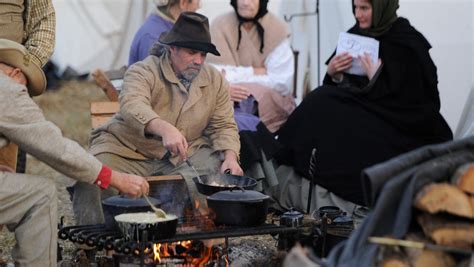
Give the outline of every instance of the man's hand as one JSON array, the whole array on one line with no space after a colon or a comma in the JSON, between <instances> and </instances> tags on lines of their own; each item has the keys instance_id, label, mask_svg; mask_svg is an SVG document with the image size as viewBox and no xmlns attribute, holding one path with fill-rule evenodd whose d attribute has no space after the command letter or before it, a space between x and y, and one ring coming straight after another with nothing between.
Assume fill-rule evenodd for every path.
<instances>
[{"instance_id":1,"label":"man's hand","mask_svg":"<svg viewBox=\"0 0 474 267\"><path fill-rule=\"evenodd\" d=\"M182 161L187 160L187 154L188 144L186 139L180 131L175 127L166 121L157 118L150 121L146 126L145 131L152 134L157 135L162 137L163 146L169 151L170 151L172 155L179 155Z\"/></svg>"},{"instance_id":2,"label":"man's hand","mask_svg":"<svg viewBox=\"0 0 474 267\"><path fill-rule=\"evenodd\" d=\"M373 80L372 79L380 66L381 66L381 59L378 59L377 63L375 64L373 63L369 54L365 53L363 55L359 55L359 60L360 58L363 67L366 73L369 80Z\"/></svg>"},{"instance_id":3,"label":"man's hand","mask_svg":"<svg viewBox=\"0 0 474 267\"><path fill-rule=\"evenodd\" d=\"M149 191L149 185L147 181L142 177L136 175L123 173L115 171L112 171L110 186L114 187L122 193L132 198L139 197L145 194L148 195Z\"/></svg>"},{"instance_id":4,"label":"man's hand","mask_svg":"<svg viewBox=\"0 0 474 267\"><path fill-rule=\"evenodd\" d=\"M257 68L254 67L253 70L254 75L266 75L267 73L266 68L263 67Z\"/></svg>"},{"instance_id":5,"label":"man's hand","mask_svg":"<svg viewBox=\"0 0 474 267\"><path fill-rule=\"evenodd\" d=\"M223 173L227 170L231 170L230 171L231 174L240 176L243 175L243 171L238 163L236 154L232 151L231 150L227 150L225 151L224 152L224 160L222 164L221 165L220 172Z\"/></svg>"},{"instance_id":6,"label":"man's hand","mask_svg":"<svg viewBox=\"0 0 474 267\"><path fill-rule=\"evenodd\" d=\"M229 90L229 92L230 100L234 102L241 102L241 101L246 99L250 96L250 92L244 87L237 85L230 85Z\"/></svg>"},{"instance_id":7,"label":"man's hand","mask_svg":"<svg viewBox=\"0 0 474 267\"><path fill-rule=\"evenodd\" d=\"M15 173L15 172L11 167L4 165L0 165L0 172L8 172Z\"/></svg>"},{"instance_id":8,"label":"man's hand","mask_svg":"<svg viewBox=\"0 0 474 267\"><path fill-rule=\"evenodd\" d=\"M344 52L338 55L337 55L331 59L328 65L327 74L332 77L332 78L337 80L341 80L342 72L348 69L352 66L352 57L348 52Z\"/></svg>"}]
</instances>

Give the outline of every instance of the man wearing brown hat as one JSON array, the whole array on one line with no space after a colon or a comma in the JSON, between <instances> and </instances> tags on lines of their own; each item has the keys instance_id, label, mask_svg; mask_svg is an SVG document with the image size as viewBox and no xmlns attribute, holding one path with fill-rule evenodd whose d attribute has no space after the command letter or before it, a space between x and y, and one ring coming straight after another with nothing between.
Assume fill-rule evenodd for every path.
<instances>
[{"instance_id":1,"label":"man wearing brown hat","mask_svg":"<svg viewBox=\"0 0 474 267\"><path fill-rule=\"evenodd\" d=\"M29 96L41 94L46 86L46 79L38 63L30 58L26 49L21 45L8 39L0 39L0 149L12 142L18 144L21 149L29 153L58 171L77 180L105 189L110 185L122 192L131 196L138 196L148 193L149 187L147 182L141 177L113 171L89 154L80 146L76 143L63 137L59 128L45 119L41 110L32 100ZM12 253L16 266L56 266L57 232L57 214L56 191L54 183L49 179L39 176L14 173L12 169L4 165L0 165L0 225L6 225L8 229L15 232L16 244Z\"/></svg>"},{"instance_id":2,"label":"man wearing brown hat","mask_svg":"<svg viewBox=\"0 0 474 267\"><path fill-rule=\"evenodd\" d=\"M123 88L120 93L120 111L102 127L92 132L90 151L106 164L117 170L145 176L156 174L180 174L184 179L193 202L198 201L201 208L200 212L206 212L206 201L197 191L192 179L197 174L183 161L187 160L194 165L200 174L222 173L227 170L236 175L243 174L238 162L240 145L238 132L233 116L233 108L229 98L227 82L216 69L204 63L207 53L220 54L211 42L207 17L194 12L183 12L170 31L160 36L159 42L167 48L159 57L153 54L129 67L124 78ZM89 191L90 186L83 183L76 183L73 203L77 221L82 224L97 223L103 220L100 202L101 198L99 190Z\"/></svg>"}]
</instances>

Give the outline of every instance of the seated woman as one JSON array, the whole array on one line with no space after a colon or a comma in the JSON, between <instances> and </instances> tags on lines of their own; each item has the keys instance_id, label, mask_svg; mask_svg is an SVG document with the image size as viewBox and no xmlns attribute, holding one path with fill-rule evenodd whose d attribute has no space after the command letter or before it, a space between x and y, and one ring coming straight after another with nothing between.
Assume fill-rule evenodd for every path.
<instances>
[{"instance_id":1,"label":"seated woman","mask_svg":"<svg viewBox=\"0 0 474 267\"><path fill-rule=\"evenodd\" d=\"M398 0L353 0L353 12L357 22L348 32L374 38L379 41L379 60L374 64L366 53L358 57L367 75L360 76L344 73L352 66L354 59L347 53L331 56L323 85L310 93L282 127L279 132L279 142L285 147L276 155L280 163L293 167L295 176L309 177L309 162L312 149L316 148L314 175L316 184L346 200L363 205L364 201L360 175L364 168L384 161L403 153L425 145L452 140L452 132L439 111L440 101L437 86L438 82L436 68L429 54L430 45L423 35L410 25L409 20L397 16L396 11L399 6ZM279 188L277 193L280 202L284 203L290 198L289 194L302 194L291 189ZM280 179L292 179L288 176Z\"/></svg>"},{"instance_id":2,"label":"seated woman","mask_svg":"<svg viewBox=\"0 0 474 267\"><path fill-rule=\"evenodd\" d=\"M224 73L231 86L230 90L231 100L236 103L235 116L240 131L247 130L255 131L260 119L271 132L275 132L287 118L294 109L295 105L291 92L291 86L294 72L293 57L288 38L289 32L285 23L267 10L268 0L230 0L235 11L217 17L211 25L211 36L221 54L220 58L209 54L207 61L213 64ZM259 102L257 111L254 101ZM254 115L258 112L259 118Z\"/></svg>"},{"instance_id":3,"label":"seated woman","mask_svg":"<svg viewBox=\"0 0 474 267\"><path fill-rule=\"evenodd\" d=\"M162 33L170 30L181 13L189 11L194 12L200 7L200 0L157 0L157 8L155 12L150 15L136 33L132 42L129 55L129 66L146 58L150 53L151 49Z\"/></svg>"}]
</instances>

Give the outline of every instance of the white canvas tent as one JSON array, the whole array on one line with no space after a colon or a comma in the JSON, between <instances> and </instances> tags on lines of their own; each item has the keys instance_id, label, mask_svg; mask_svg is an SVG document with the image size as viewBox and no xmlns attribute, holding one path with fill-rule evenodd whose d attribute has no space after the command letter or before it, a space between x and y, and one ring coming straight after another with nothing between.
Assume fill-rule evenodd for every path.
<instances>
[{"instance_id":1,"label":"white canvas tent","mask_svg":"<svg viewBox=\"0 0 474 267\"><path fill-rule=\"evenodd\" d=\"M153 0L53 0L57 14L57 43L53 60L63 71L68 65L80 73L86 73L96 68L110 69L119 68L128 62L128 51L133 35L146 16L153 8ZM442 105L441 111L454 131L458 125L470 88L474 86L474 0L400 0L400 8L398 14L408 18L415 27L429 40L433 47L431 54L438 68L439 88ZM354 24L351 8L350 0L269 0L269 9L282 17L300 13L316 12L316 2L319 2L320 38L320 55L319 60L321 81L326 69L325 62L335 48L339 32L344 31ZM308 79L310 88L314 89L318 86L317 27L317 15L311 15L300 17L294 17L289 24L293 33L292 40L292 47L299 51L298 84L298 101L300 101L305 75ZM217 14L232 10L229 4L230 0L201 0L203 6L198 12L205 14L212 20Z\"/></svg>"}]
</instances>

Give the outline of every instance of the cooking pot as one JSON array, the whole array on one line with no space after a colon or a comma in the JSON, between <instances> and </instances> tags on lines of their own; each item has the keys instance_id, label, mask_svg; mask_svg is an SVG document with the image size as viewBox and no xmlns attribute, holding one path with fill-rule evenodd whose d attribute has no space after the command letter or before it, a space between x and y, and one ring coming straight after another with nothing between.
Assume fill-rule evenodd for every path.
<instances>
[{"instance_id":1,"label":"cooking pot","mask_svg":"<svg viewBox=\"0 0 474 267\"><path fill-rule=\"evenodd\" d=\"M317 219L322 219L325 215L328 219L333 220L337 217L345 215L344 214L344 213L341 209L336 206L323 206L319 208L316 216L314 216L316 220Z\"/></svg>"},{"instance_id":2,"label":"cooking pot","mask_svg":"<svg viewBox=\"0 0 474 267\"><path fill-rule=\"evenodd\" d=\"M162 239L169 238L175 235L178 221L178 217L175 215L166 214L166 218L158 218L154 212L139 212L137 213L126 213L118 215L114 217L123 235L126 240L143 241L152 241ZM146 230L148 236L144 237L143 235Z\"/></svg>"},{"instance_id":3,"label":"cooking pot","mask_svg":"<svg viewBox=\"0 0 474 267\"><path fill-rule=\"evenodd\" d=\"M143 212L152 211L150 206L147 201L143 198L134 198L136 199L129 198L123 195L116 195L108 198L102 201L103 213L104 211L105 224L109 227L115 228L118 226L115 221L114 217L120 214L127 213ZM149 197L150 201L156 206L160 206L161 202L157 199Z\"/></svg>"},{"instance_id":4,"label":"cooking pot","mask_svg":"<svg viewBox=\"0 0 474 267\"><path fill-rule=\"evenodd\" d=\"M257 191L250 190L246 190L242 188L230 188L232 189L217 192L207 197L207 203L209 208L214 214L213 219L216 225L252 226L257 226L263 224L265 221L268 210L268 206L270 197Z\"/></svg>"},{"instance_id":5,"label":"cooking pot","mask_svg":"<svg viewBox=\"0 0 474 267\"><path fill-rule=\"evenodd\" d=\"M197 177L193 177L193 180L197 188L199 193L209 196L220 191L228 190L233 187L240 187L246 190L250 190L256 188L257 182L255 179L244 176L239 176L226 173L218 175L218 177L205 175Z\"/></svg>"}]
</instances>

